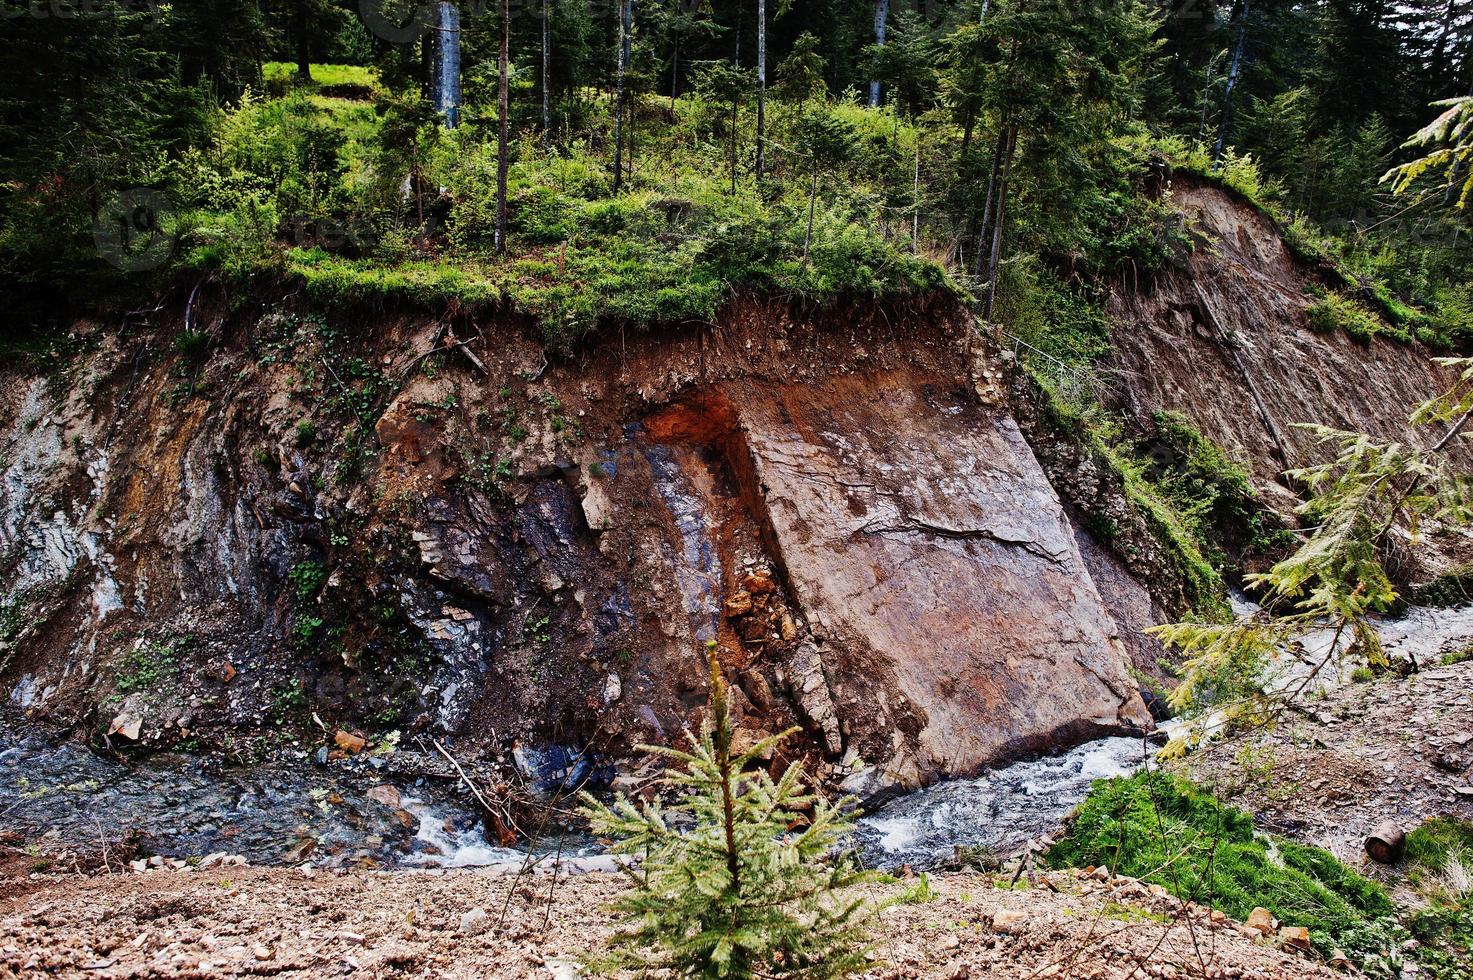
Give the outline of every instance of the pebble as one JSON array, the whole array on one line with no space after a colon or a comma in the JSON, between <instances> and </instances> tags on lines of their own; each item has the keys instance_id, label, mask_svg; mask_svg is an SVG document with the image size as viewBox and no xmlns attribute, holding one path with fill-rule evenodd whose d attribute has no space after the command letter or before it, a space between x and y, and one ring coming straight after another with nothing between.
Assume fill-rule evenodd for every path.
<instances>
[{"instance_id":1,"label":"pebble","mask_svg":"<svg viewBox=\"0 0 1473 980\"><path fill-rule=\"evenodd\" d=\"M489 925L489 918L485 910L480 907L473 907L461 916L459 924L459 932L463 935L477 935L485 932Z\"/></svg>"}]
</instances>

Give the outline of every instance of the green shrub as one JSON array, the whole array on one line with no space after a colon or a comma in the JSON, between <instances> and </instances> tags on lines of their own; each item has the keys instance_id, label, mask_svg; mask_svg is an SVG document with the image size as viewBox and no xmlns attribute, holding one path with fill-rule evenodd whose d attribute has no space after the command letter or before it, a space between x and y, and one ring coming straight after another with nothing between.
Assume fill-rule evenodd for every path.
<instances>
[{"instance_id":1,"label":"green shrub","mask_svg":"<svg viewBox=\"0 0 1473 980\"><path fill-rule=\"evenodd\" d=\"M1154 772L1098 782L1077 812L1067 835L1051 849L1046 859L1052 867L1108 866L1115 872L1157 883L1179 896L1219 908L1238 919L1245 919L1255 906L1265 907L1284 923L1309 927L1312 943L1325 954L1338 947L1357 957L1373 956L1384 947L1394 906L1381 887L1353 872L1323 850L1256 833L1250 815L1225 805L1181 778Z\"/></svg>"},{"instance_id":2,"label":"green shrub","mask_svg":"<svg viewBox=\"0 0 1473 980\"><path fill-rule=\"evenodd\" d=\"M1329 333L1342 330L1359 341L1366 342L1381 332L1385 326L1381 320L1358 302L1339 292L1327 292L1306 310L1310 328L1319 333Z\"/></svg>"}]
</instances>

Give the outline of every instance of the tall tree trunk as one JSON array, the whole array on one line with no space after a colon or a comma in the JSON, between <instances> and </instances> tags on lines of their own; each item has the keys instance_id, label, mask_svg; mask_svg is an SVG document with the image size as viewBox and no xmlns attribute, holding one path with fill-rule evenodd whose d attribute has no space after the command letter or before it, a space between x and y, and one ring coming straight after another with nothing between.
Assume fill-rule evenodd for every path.
<instances>
[{"instance_id":1,"label":"tall tree trunk","mask_svg":"<svg viewBox=\"0 0 1473 980\"><path fill-rule=\"evenodd\" d=\"M1246 23L1250 7L1250 0L1239 0L1235 5L1233 20L1237 28L1236 36L1224 93L1223 111L1218 134L1213 153L1213 168L1217 166L1224 150L1232 115L1232 98L1241 74L1242 60L1245 43Z\"/></svg>"},{"instance_id":2,"label":"tall tree trunk","mask_svg":"<svg viewBox=\"0 0 1473 980\"><path fill-rule=\"evenodd\" d=\"M623 181L624 149L624 120L626 109L625 76L628 68L629 53L631 49L629 37L632 23L632 0L624 0L621 9L615 95L616 106L615 113L615 151L613 192L617 195L621 190Z\"/></svg>"},{"instance_id":3,"label":"tall tree trunk","mask_svg":"<svg viewBox=\"0 0 1473 980\"><path fill-rule=\"evenodd\" d=\"M758 85L757 100L755 182L760 189L764 174L765 152L765 98L766 76L766 35L765 0L757 0L757 75Z\"/></svg>"},{"instance_id":4,"label":"tall tree trunk","mask_svg":"<svg viewBox=\"0 0 1473 980\"><path fill-rule=\"evenodd\" d=\"M509 0L501 0L500 7L501 30L499 56L497 182L496 217L496 251L500 254L506 253L508 217L507 192L509 138L509 53L510 19Z\"/></svg>"},{"instance_id":5,"label":"tall tree trunk","mask_svg":"<svg viewBox=\"0 0 1473 980\"><path fill-rule=\"evenodd\" d=\"M733 196L737 193L738 144L738 123L739 101L735 92L732 98L729 140L730 152L730 170L731 192Z\"/></svg>"},{"instance_id":6,"label":"tall tree trunk","mask_svg":"<svg viewBox=\"0 0 1473 980\"><path fill-rule=\"evenodd\" d=\"M806 268L808 261L815 214L817 185L818 181L818 168L816 165L812 168L808 212L801 267Z\"/></svg>"},{"instance_id":7,"label":"tall tree trunk","mask_svg":"<svg viewBox=\"0 0 1473 980\"><path fill-rule=\"evenodd\" d=\"M296 0L294 8L296 39L297 78L299 82L308 82L312 81L310 62L310 43L308 27L308 0Z\"/></svg>"},{"instance_id":8,"label":"tall tree trunk","mask_svg":"<svg viewBox=\"0 0 1473 980\"><path fill-rule=\"evenodd\" d=\"M437 21L438 51L434 105L444 116L446 128L455 128L458 124L461 101L461 61L460 12L458 4L449 0L440 0Z\"/></svg>"},{"instance_id":9,"label":"tall tree trunk","mask_svg":"<svg viewBox=\"0 0 1473 980\"><path fill-rule=\"evenodd\" d=\"M550 0L542 0L541 45L541 121L544 145L548 140L551 128L550 113Z\"/></svg>"},{"instance_id":10,"label":"tall tree trunk","mask_svg":"<svg viewBox=\"0 0 1473 980\"><path fill-rule=\"evenodd\" d=\"M1008 129L1007 148L999 180L996 216L993 226L991 252L989 262L989 274L988 291L983 313L983 320L990 320L994 308L999 277L1008 188L1011 167L1016 148L1017 134L1016 125Z\"/></svg>"},{"instance_id":11,"label":"tall tree trunk","mask_svg":"<svg viewBox=\"0 0 1473 980\"><path fill-rule=\"evenodd\" d=\"M999 134L990 169L983 214L978 233L976 250L973 266L973 276L980 278L983 270L983 263L990 239L990 225L992 218L995 191L1006 139L1006 126Z\"/></svg>"},{"instance_id":12,"label":"tall tree trunk","mask_svg":"<svg viewBox=\"0 0 1473 980\"><path fill-rule=\"evenodd\" d=\"M677 28L674 35L673 41L670 101L672 113L676 104L678 92L679 66L680 42L680 34Z\"/></svg>"},{"instance_id":13,"label":"tall tree trunk","mask_svg":"<svg viewBox=\"0 0 1473 980\"><path fill-rule=\"evenodd\" d=\"M918 232L920 205L919 181L920 169L920 153L921 141L918 133L916 140L913 182L913 200L912 233L913 252L919 255L919 236Z\"/></svg>"},{"instance_id":14,"label":"tall tree trunk","mask_svg":"<svg viewBox=\"0 0 1473 980\"><path fill-rule=\"evenodd\" d=\"M1213 80L1216 61L1215 54L1209 58L1202 96L1202 103L1199 124L1198 140L1201 141L1205 135L1210 105L1210 93Z\"/></svg>"},{"instance_id":15,"label":"tall tree trunk","mask_svg":"<svg viewBox=\"0 0 1473 980\"><path fill-rule=\"evenodd\" d=\"M889 0L875 0L875 10L873 23L876 47L883 47L885 43L886 30L888 17ZM873 78L870 82L869 99L868 105L871 109L876 108L880 105L881 87L881 82Z\"/></svg>"}]
</instances>

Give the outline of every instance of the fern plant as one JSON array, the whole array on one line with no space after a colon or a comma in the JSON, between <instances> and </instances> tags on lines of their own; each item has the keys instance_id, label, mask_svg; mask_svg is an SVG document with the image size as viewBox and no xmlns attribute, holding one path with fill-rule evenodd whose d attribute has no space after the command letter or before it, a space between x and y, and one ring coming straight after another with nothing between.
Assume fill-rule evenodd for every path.
<instances>
[{"instance_id":1,"label":"fern plant","mask_svg":"<svg viewBox=\"0 0 1473 980\"><path fill-rule=\"evenodd\" d=\"M640 747L675 763L662 781L680 794L669 808L654 802L639 807L621 795L610 807L583 793L582 812L596 835L613 839L612 853L634 859L621 866L631 886L614 904L623 921L611 940L609 957L599 967L668 970L677 976L818 978L848 975L866 967L866 928L874 909L863 900L839 892L869 879L848 854L835 855L836 846L850 832L849 799L832 806L804 791L802 766L795 762L776 781L763 771L745 771L794 730L765 739L735 754L727 691L712 642L707 649L711 678L708 718L699 735L690 735L691 751L655 746Z\"/></svg>"}]
</instances>

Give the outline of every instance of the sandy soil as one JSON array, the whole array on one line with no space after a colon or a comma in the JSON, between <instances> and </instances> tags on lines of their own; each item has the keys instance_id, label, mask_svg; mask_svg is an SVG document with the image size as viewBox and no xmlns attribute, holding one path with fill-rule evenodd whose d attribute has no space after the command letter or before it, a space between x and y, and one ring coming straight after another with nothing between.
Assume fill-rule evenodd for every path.
<instances>
[{"instance_id":1,"label":"sandy soil","mask_svg":"<svg viewBox=\"0 0 1473 980\"><path fill-rule=\"evenodd\" d=\"M12 859L0 884L0 977L320 977L569 978L580 974L579 962L613 927L605 906L623 885L608 873L559 878L468 872L302 872L298 870L241 868L49 877L33 874ZM1240 926L1201 907L1185 905L1135 880L1061 872L1041 877L1034 887L1008 890L1000 879L975 873L934 877L935 899L888 907L879 915L871 978L1049 978L1205 977L1271 980L1336 976L1331 971L1265 940L1248 939ZM871 887L876 900L897 898L909 882Z\"/></svg>"}]
</instances>

